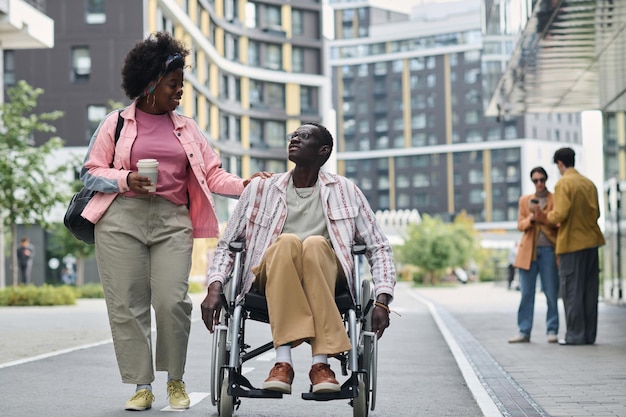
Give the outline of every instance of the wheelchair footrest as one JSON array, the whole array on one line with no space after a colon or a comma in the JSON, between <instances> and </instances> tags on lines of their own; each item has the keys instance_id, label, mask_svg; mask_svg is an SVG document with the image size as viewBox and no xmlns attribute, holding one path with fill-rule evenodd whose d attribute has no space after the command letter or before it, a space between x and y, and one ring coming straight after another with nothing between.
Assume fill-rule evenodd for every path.
<instances>
[{"instance_id":1,"label":"wheelchair footrest","mask_svg":"<svg viewBox=\"0 0 626 417\"><path fill-rule=\"evenodd\" d=\"M277 391L258 389L244 389L240 386L236 385L235 387L231 386L232 391L233 391L235 396L239 397L256 398L283 398L283 393Z\"/></svg>"},{"instance_id":2,"label":"wheelchair footrest","mask_svg":"<svg viewBox=\"0 0 626 417\"><path fill-rule=\"evenodd\" d=\"M236 372L231 375L232 378L229 383L228 394L234 397L263 398L282 398L284 393L276 391L259 389L252 386L248 379L239 373Z\"/></svg>"},{"instance_id":3,"label":"wheelchair footrest","mask_svg":"<svg viewBox=\"0 0 626 417\"><path fill-rule=\"evenodd\" d=\"M327 401L339 399L350 399L358 397L358 386L359 385L355 384L356 379L354 375L349 379L341 386L341 390L337 392L323 393L316 393L310 392L306 393L302 393L302 399L307 400L323 401Z\"/></svg>"}]
</instances>

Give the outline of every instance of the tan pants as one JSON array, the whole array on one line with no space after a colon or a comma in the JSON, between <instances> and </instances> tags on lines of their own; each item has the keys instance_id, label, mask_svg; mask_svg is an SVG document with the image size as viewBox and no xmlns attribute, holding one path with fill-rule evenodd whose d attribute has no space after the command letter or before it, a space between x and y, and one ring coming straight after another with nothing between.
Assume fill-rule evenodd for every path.
<instances>
[{"instance_id":1,"label":"tan pants","mask_svg":"<svg viewBox=\"0 0 626 417\"><path fill-rule=\"evenodd\" d=\"M96 255L100 277L103 285L116 356L123 383L148 384L154 381L151 329L151 304L154 308L156 320L156 371L167 371L173 379L183 379L191 320L192 303L187 293L193 241L191 221L186 207L176 205L163 198L154 196L133 198L118 196L95 227Z\"/></svg>"},{"instance_id":2,"label":"tan pants","mask_svg":"<svg viewBox=\"0 0 626 417\"><path fill-rule=\"evenodd\" d=\"M273 341L275 347L291 343L292 347L306 340L310 341L313 355L324 354L330 355L347 351L351 346L340 314L334 300L336 285L345 285L345 278L335 254L329 242L323 236L312 236L302 241L294 234L282 234L267 250L260 265L252 269L256 275L255 287L266 296Z\"/></svg>"}]
</instances>

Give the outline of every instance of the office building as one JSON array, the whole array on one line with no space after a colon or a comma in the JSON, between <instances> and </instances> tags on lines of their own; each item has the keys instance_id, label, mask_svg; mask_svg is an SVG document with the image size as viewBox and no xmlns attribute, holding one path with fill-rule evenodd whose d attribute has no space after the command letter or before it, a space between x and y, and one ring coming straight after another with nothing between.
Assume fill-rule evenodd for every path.
<instances>
[{"instance_id":1,"label":"office building","mask_svg":"<svg viewBox=\"0 0 626 417\"><path fill-rule=\"evenodd\" d=\"M516 229L518 197L532 188L527 176L532 166L552 164L546 150L554 150L561 133L547 137L547 119L508 115L484 117L483 58L494 54L484 54L479 1L424 5L414 8L411 12L391 10L379 1L332 1L335 39L330 42L330 63L333 82L333 102L337 112L338 171L352 179L362 188L374 210L415 210L449 219L463 210L472 216L480 228ZM568 128L571 143L575 143L576 120Z\"/></svg>"}]
</instances>

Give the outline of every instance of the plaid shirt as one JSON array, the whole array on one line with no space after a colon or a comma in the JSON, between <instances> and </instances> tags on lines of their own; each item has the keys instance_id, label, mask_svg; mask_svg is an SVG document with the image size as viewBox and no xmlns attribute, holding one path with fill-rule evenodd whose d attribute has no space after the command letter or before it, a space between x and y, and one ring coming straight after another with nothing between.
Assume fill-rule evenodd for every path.
<instances>
[{"instance_id":1,"label":"plaid shirt","mask_svg":"<svg viewBox=\"0 0 626 417\"><path fill-rule=\"evenodd\" d=\"M376 295L387 294L392 298L395 281L395 268L393 263L391 247L388 240L377 223L374 214L365 197L355 184L344 177L320 171L318 176L322 205L326 214L327 227L332 245L345 273L351 292L354 298L353 277L353 257L350 250L356 240L364 242L367 247L365 256L370 264ZM233 269L234 256L228 248L228 243L245 237L247 247L243 273L244 293L249 291L255 278L251 267L259 265L266 250L282 232L287 215L286 190L292 171L263 179L256 178L245 188L219 242L214 255L213 262L208 271L208 284L218 281L223 284L229 277Z\"/></svg>"}]
</instances>

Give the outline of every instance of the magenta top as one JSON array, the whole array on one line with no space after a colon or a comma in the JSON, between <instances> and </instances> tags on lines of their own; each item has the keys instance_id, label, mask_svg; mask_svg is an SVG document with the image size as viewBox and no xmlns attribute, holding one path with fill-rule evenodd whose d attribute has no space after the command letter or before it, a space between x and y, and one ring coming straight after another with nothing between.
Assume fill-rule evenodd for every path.
<instances>
[{"instance_id":1,"label":"magenta top","mask_svg":"<svg viewBox=\"0 0 626 417\"><path fill-rule=\"evenodd\" d=\"M167 113L160 115L149 114L137 109L136 113L137 127L137 137L132 147L130 160L132 170L137 172L137 160L151 158L159 161L156 192L152 193L163 197L177 205L183 205L188 203L187 189L188 175L188 161L184 150L174 133L174 127L171 119ZM129 191L123 194L132 198L137 195L134 191Z\"/></svg>"}]
</instances>

